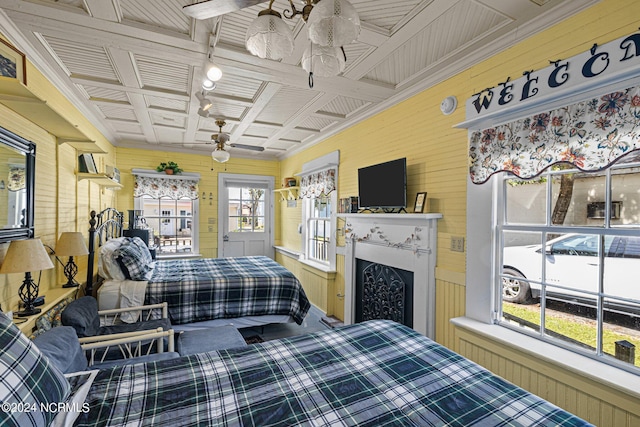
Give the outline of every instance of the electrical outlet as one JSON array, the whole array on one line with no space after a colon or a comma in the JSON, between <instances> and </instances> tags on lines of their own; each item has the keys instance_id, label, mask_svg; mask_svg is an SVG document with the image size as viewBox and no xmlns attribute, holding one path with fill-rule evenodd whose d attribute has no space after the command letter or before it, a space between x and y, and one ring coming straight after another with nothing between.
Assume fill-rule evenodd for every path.
<instances>
[{"instance_id":1,"label":"electrical outlet","mask_svg":"<svg viewBox=\"0 0 640 427\"><path fill-rule=\"evenodd\" d=\"M460 252L464 252L464 237L451 236L451 251Z\"/></svg>"}]
</instances>

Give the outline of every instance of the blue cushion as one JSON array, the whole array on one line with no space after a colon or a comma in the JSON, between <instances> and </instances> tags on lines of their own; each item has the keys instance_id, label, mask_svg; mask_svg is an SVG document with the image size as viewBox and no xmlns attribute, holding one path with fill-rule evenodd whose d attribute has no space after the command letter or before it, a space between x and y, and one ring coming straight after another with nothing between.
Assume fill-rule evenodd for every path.
<instances>
[{"instance_id":1,"label":"blue cushion","mask_svg":"<svg viewBox=\"0 0 640 427\"><path fill-rule=\"evenodd\" d=\"M78 372L86 369L88 364L85 354L80 345L76 332L72 327L66 326L60 326L51 329L34 338L33 342L44 355L59 369L64 373Z\"/></svg>"},{"instance_id":2,"label":"blue cushion","mask_svg":"<svg viewBox=\"0 0 640 427\"><path fill-rule=\"evenodd\" d=\"M179 353L173 352L166 352L162 353L158 353L142 356L126 359L112 360L94 364L95 365L90 366L90 369L104 369L111 368L117 366L127 365L139 363L156 362L158 361L171 359L180 357Z\"/></svg>"},{"instance_id":3,"label":"blue cushion","mask_svg":"<svg viewBox=\"0 0 640 427\"><path fill-rule=\"evenodd\" d=\"M34 411L28 411L2 412L2 425L23 427L32 426L48 426L56 415L55 411L40 412L39 407L54 403L65 402L71 392L69 383L60 370L45 357L39 350L5 315L0 313L0 402L11 404L26 404L38 408Z\"/></svg>"},{"instance_id":4,"label":"blue cushion","mask_svg":"<svg viewBox=\"0 0 640 427\"><path fill-rule=\"evenodd\" d=\"M98 333L100 326L100 321L98 313L98 309L97 300L90 296L84 296L70 303L63 311L61 317L62 324L66 326L70 326L74 328L78 337L83 337L94 336Z\"/></svg>"},{"instance_id":5,"label":"blue cushion","mask_svg":"<svg viewBox=\"0 0 640 427\"><path fill-rule=\"evenodd\" d=\"M205 352L232 348L243 347L247 345L241 334L235 327L228 325L229 326L211 327L201 329L189 330L181 332L176 341L176 351L182 356Z\"/></svg>"}]
</instances>

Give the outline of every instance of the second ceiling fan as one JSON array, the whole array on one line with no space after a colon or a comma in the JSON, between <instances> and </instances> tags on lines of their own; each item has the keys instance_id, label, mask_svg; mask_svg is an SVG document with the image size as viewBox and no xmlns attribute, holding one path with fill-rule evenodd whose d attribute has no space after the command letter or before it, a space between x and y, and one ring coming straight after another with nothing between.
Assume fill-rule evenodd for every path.
<instances>
[{"instance_id":1,"label":"second ceiling fan","mask_svg":"<svg viewBox=\"0 0 640 427\"><path fill-rule=\"evenodd\" d=\"M217 119L215 122L219 129L219 133L213 134L211 136L212 141L216 144L216 147L212 154L213 159L221 163L228 161L230 157L230 155L224 148L231 138L228 133L222 131L222 129L227 123L221 119ZM264 147L242 144L231 143L227 145L236 148L243 149L261 152L264 151Z\"/></svg>"}]
</instances>

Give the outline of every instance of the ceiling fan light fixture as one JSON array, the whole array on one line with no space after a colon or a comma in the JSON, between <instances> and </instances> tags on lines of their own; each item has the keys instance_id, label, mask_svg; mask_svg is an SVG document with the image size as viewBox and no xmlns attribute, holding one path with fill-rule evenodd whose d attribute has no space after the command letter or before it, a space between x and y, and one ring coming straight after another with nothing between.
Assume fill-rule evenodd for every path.
<instances>
[{"instance_id":1,"label":"ceiling fan light fixture","mask_svg":"<svg viewBox=\"0 0 640 427\"><path fill-rule=\"evenodd\" d=\"M227 162L230 158L230 154L222 148L218 147L212 152L212 157L216 162L223 163Z\"/></svg>"},{"instance_id":2,"label":"ceiling fan light fixture","mask_svg":"<svg viewBox=\"0 0 640 427\"><path fill-rule=\"evenodd\" d=\"M308 32L310 40L314 43L323 46L340 47L351 43L357 39L360 33L361 26L359 17L355 8L348 0L322 0L314 6L307 21Z\"/></svg>"},{"instance_id":3,"label":"ceiling fan light fixture","mask_svg":"<svg viewBox=\"0 0 640 427\"><path fill-rule=\"evenodd\" d=\"M332 77L337 75L344 71L346 63L342 50L338 47L321 46L311 43L310 47L305 50L301 60L301 64L304 70L310 73L312 72L314 76L325 77Z\"/></svg>"},{"instance_id":4,"label":"ceiling fan light fixture","mask_svg":"<svg viewBox=\"0 0 640 427\"><path fill-rule=\"evenodd\" d=\"M294 43L292 31L284 21L279 13L270 9L266 9L259 13L258 17L249 25L245 38L245 46L250 53L264 59L279 60L291 55L294 48Z\"/></svg>"}]
</instances>

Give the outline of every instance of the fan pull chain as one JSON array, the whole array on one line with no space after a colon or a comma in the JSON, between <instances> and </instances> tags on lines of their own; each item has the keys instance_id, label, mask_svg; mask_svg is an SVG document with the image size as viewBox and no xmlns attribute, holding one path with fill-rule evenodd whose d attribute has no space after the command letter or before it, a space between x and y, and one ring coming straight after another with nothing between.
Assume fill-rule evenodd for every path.
<instances>
[{"instance_id":1,"label":"fan pull chain","mask_svg":"<svg viewBox=\"0 0 640 427\"><path fill-rule=\"evenodd\" d=\"M312 89L314 85L313 72L313 44L314 43L310 42L310 62L308 84L310 89Z\"/></svg>"}]
</instances>

